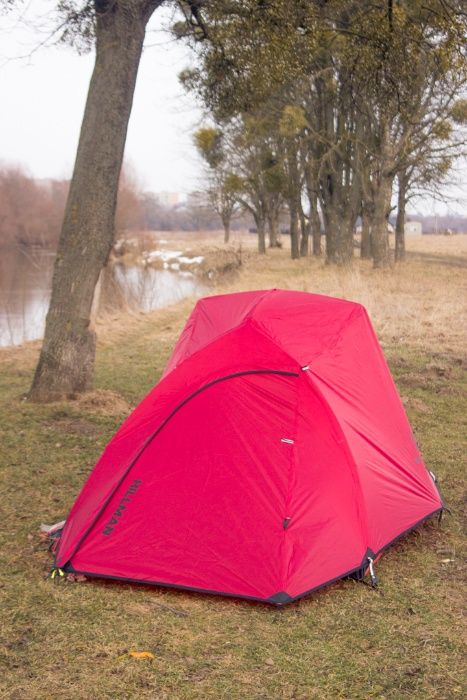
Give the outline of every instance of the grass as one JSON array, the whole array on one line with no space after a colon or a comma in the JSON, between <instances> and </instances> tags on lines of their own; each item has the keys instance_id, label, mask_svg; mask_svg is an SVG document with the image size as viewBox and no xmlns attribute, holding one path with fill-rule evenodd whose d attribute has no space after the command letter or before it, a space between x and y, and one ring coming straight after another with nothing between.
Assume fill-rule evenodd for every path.
<instances>
[{"instance_id":1,"label":"grass","mask_svg":"<svg viewBox=\"0 0 467 700\"><path fill-rule=\"evenodd\" d=\"M125 415L156 382L193 302L189 300L155 313L100 320L96 391L80 400L44 406L31 405L21 399L27 390L38 351L38 343L0 352L1 450L0 593L0 698L15 700L52 700L56 698L182 700L213 698L231 700L398 699L444 699L465 697L462 669L464 632L460 612L463 597L461 520L466 426L465 313L465 241L441 240L437 249L425 251L417 241L407 263L391 273L378 273L357 261L351 271L336 271L317 261L290 262L285 251L273 251L264 260L247 250L240 275L228 284L228 290L277 286L329 293L362 301L368 306L428 465L439 477L452 514L445 516L441 528L431 522L402 540L377 563L381 584L379 592L351 580L340 582L280 611L256 604L141 586L99 582L54 584L47 576L52 560L37 532L40 522L54 522L65 516L95 460ZM128 658L129 650L151 651L154 660Z\"/></svg>"}]
</instances>

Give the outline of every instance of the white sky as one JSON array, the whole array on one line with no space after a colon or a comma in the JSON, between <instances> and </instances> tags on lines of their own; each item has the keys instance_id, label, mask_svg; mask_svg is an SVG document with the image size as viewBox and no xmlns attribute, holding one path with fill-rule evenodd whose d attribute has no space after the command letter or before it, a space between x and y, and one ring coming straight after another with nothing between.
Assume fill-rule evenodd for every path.
<instances>
[{"instance_id":1,"label":"white sky","mask_svg":"<svg viewBox=\"0 0 467 700\"><path fill-rule=\"evenodd\" d=\"M43 178L68 178L71 174L85 100L93 63L93 54L79 56L72 48L50 45L40 47L53 23L52 13L56 4L55 0L24 0L21 14L0 15L0 164L22 164L32 176ZM142 189L186 193L202 186L202 167L194 148L191 135L201 120L201 113L193 98L185 94L178 82L178 73L190 63L190 53L184 45L171 39L162 29L170 20L170 12L163 8L155 12L148 28L146 44L139 72L124 159L136 174ZM416 209L426 214L453 212L467 212L467 191L465 170L457 177L460 185L449 189L450 201L446 206L427 199L416 204Z\"/></svg>"},{"instance_id":2,"label":"white sky","mask_svg":"<svg viewBox=\"0 0 467 700\"><path fill-rule=\"evenodd\" d=\"M55 4L52 0L31 0L23 16L0 16L0 162L24 165L32 175L42 178L67 178L71 175L88 86L93 66L93 54L79 56L73 49L63 46L47 46L34 50L46 36L45 30L38 29ZM165 10L158 10L152 19L148 29L146 44L139 71L125 154L125 159L136 173L143 187L150 190L187 192L200 186L201 167L190 136L200 120L200 112L193 99L186 95L178 82L178 73L190 63L190 52L179 42L175 42L161 28L172 16Z\"/></svg>"}]
</instances>

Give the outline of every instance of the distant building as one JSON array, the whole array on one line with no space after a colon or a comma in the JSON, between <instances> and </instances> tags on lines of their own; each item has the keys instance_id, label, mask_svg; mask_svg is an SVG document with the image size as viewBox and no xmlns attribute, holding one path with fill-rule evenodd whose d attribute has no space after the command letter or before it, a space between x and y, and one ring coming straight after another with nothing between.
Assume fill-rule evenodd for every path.
<instances>
[{"instance_id":1,"label":"distant building","mask_svg":"<svg viewBox=\"0 0 467 700\"><path fill-rule=\"evenodd\" d=\"M177 205L180 201L180 197L179 193L171 192L159 192L154 194L159 205L166 207L172 207Z\"/></svg>"},{"instance_id":2,"label":"distant building","mask_svg":"<svg viewBox=\"0 0 467 700\"><path fill-rule=\"evenodd\" d=\"M194 208L203 208L210 207L209 197L207 191L193 191L188 194L187 199L187 206Z\"/></svg>"},{"instance_id":3,"label":"distant building","mask_svg":"<svg viewBox=\"0 0 467 700\"><path fill-rule=\"evenodd\" d=\"M423 231L422 227L422 223L419 221L406 221L405 225L404 230L405 235L421 235Z\"/></svg>"}]
</instances>

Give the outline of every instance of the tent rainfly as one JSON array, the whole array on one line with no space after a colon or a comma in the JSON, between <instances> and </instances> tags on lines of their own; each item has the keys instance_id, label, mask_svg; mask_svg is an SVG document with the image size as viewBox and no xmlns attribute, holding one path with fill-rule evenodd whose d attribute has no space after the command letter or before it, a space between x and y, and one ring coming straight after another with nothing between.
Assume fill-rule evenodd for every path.
<instances>
[{"instance_id":1,"label":"tent rainfly","mask_svg":"<svg viewBox=\"0 0 467 700\"><path fill-rule=\"evenodd\" d=\"M54 570L257 600L283 606L335 580L351 575L360 578L369 570L374 577L373 562L398 538L444 508L434 480L424 464L365 308L356 303L309 293L275 289L206 297L197 303L179 339L162 378L119 429L102 454L72 508L58 542Z\"/></svg>"}]
</instances>

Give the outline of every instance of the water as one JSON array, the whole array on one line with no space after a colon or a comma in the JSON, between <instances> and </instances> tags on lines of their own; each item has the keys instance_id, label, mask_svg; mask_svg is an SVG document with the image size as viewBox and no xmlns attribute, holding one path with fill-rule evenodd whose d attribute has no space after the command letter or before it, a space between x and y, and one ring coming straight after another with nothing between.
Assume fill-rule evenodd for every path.
<instances>
[{"instance_id":1,"label":"water","mask_svg":"<svg viewBox=\"0 0 467 700\"><path fill-rule=\"evenodd\" d=\"M43 250L34 251L21 249L0 251L0 346L16 345L42 337L50 296L54 254ZM104 275L101 288L100 305L103 311L112 312L125 310L148 311L163 307L176 302L188 296L202 294L204 289L197 279L187 272L176 272L168 270L158 270L148 267L116 265Z\"/></svg>"}]
</instances>

